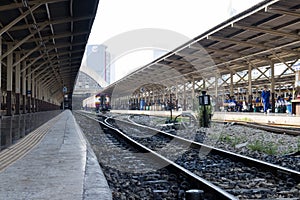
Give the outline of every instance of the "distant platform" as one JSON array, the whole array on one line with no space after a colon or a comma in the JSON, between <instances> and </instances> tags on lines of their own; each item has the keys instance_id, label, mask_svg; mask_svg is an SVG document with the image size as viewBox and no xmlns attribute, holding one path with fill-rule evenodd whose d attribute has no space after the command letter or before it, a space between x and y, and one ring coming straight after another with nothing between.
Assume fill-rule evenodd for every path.
<instances>
[{"instance_id":1,"label":"distant platform","mask_svg":"<svg viewBox=\"0 0 300 200\"><path fill-rule=\"evenodd\" d=\"M250 122L263 123L273 123L278 124L295 125L299 125L300 123L300 116L295 116L290 114L280 113L269 113L267 114L255 112L252 113L248 112L216 112L213 117L213 119L220 120L238 120Z\"/></svg>"},{"instance_id":2,"label":"distant platform","mask_svg":"<svg viewBox=\"0 0 300 200\"><path fill-rule=\"evenodd\" d=\"M299 125L300 123L300 116L294 116L289 114L281 113L268 113L266 116L264 113L252 112L227 112L223 111L225 112L215 112L213 116L213 120L238 120L250 122L265 123L274 123L278 124L295 125ZM170 116L170 111L165 111L133 110L111 110L112 113L129 114L140 114L158 116L166 117ZM195 113L191 111L173 111L172 113L173 117L174 117L183 113L192 113L195 117Z\"/></svg>"}]
</instances>

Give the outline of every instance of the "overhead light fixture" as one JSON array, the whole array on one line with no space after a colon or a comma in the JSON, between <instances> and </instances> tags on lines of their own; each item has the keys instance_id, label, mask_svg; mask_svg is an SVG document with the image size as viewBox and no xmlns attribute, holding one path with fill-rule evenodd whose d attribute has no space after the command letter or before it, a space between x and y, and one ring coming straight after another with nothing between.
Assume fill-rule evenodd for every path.
<instances>
[{"instance_id":1,"label":"overhead light fixture","mask_svg":"<svg viewBox=\"0 0 300 200\"><path fill-rule=\"evenodd\" d=\"M27 9L28 5L28 0L22 0L23 7L26 7Z\"/></svg>"}]
</instances>

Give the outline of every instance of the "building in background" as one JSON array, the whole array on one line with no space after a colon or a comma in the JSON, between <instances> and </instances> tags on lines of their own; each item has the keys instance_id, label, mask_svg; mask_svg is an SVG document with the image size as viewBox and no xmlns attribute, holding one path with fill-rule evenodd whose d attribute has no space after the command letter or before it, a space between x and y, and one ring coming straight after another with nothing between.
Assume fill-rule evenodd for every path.
<instances>
[{"instance_id":1,"label":"building in background","mask_svg":"<svg viewBox=\"0 0 300 200\"><path fill-rule=\"evenodd\" d=\"M111 84L111 69L110 65L111 57L110 53L107 51L107 47L103 45L87 45L86 54L86 64L85 62L86 67L98 74L104 80L109 84L110 82Z\"/></svg>"},{"instance_id":2,"label":"building in background","mask_svg":"<svg viewBox=\"0 0 300 200\"><path fill-rule=\"evenodd\" d=\"M73 101L72 100L72 105L73 109L77 110L78 109L82 109L82 101L87 98L96 94L103 88L107 86L111 81L111 68L110 66L111 56L109 52L107 52L107 47L103 45L88 45L86 49L85 55L85 59L83 59L83 62L79 72L77 78L72 97Z\"/></svg>"},{"instance_id":3,"label":"building in background","mask_svg":"<svg viewBox=\"0 0 300 200\"><path fill-rule=\"evenodd\" d=\"M102 88L99 83L95 81L96 80L86 73L82 71L79 71L74 89L72 97L72 107L75 111L76 110L82 109L82 101L87 98L98 93Z\"/></svg>"}]
</instances>

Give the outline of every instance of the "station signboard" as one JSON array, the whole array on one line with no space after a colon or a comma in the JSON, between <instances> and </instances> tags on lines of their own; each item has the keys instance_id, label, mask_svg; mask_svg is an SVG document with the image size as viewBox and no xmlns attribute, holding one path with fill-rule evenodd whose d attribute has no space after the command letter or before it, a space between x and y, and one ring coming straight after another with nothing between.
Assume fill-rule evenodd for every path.
<instances>
[{"instance_id":1,"label":"station signboard","mask_svg":"<svg viewBox=\"0 0 300 200\"><path fill-rule=\"evenodd\" d=\"M66 93L67 91L67 87L65 85L63 88L63 93Z\"/></svg>"}]
</instances>

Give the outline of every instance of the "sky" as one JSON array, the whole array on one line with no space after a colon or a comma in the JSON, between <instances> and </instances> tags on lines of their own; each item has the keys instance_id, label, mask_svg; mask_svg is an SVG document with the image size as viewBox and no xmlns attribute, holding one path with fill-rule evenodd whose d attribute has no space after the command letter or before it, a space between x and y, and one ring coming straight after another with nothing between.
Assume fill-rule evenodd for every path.
<instances>
[{"instance_id":1,"label":"sky","mask_svg":"<svg viewBox=\"0 0 300 200\"><path fill-rule=\"evenodd\" d=\"M193 38L224 21L230 17L233 8L236 14L252 6L262 0L100 0L97 13L88 42L89 45L96 44L104 44L109 43L119 37L126 33L141 29L152 29L173 31L175 35L179 35L183 36L188 40ZM154 59L152 51L141 48L132 49L116 59L114 63L115 67L115 78L118 79L133 70L150 62ZM155 35L153 39L150 31L149 34L140 37L133 34L129 41L135 42L139 39L150 40L165 45L166 38ZM182 40L173 39L174 43L169 41L171 50L183 43Z\"/></svg>"}]
</instances>

